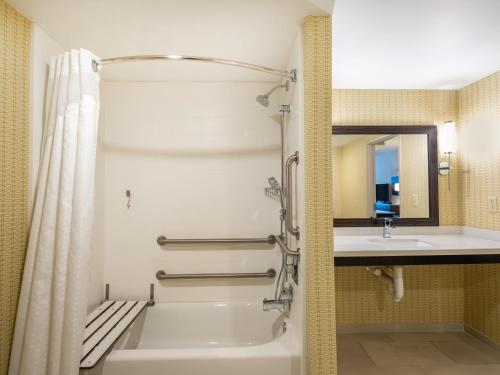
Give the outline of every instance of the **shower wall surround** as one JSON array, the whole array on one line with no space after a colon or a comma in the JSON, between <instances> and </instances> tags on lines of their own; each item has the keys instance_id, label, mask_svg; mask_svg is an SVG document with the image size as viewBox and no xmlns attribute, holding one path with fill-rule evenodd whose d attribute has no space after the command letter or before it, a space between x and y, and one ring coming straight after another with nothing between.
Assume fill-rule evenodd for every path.
<instances>
[{"instance_id":1,"label":"shower wall surround","mask_svg":"<svg viewBox=\"0 0 500 375\"><path fill-rule=\"evenodd\" d=\"M291 155L298 150L300 156L304 154L304 89L303 64L303 39L302 30L299 28L287 65L287 70L296 69L298 73L297 82L292 85L292 89L285 93L284 102L290 105L291 111L288 116L287 129L288 138L285 151L285 155ZM295 288L294 297L293 308L290 315L290 320L299 334L297 340L304 354L304 323L305 311L304 298L305 294L304 287L305 274L304 262L299 262L299 286ZM295 198L293 202L295 209L293 216L294 223L300 228L305 228L304 205L304 164L299 156L299 162L296 170L293 174L292 184ZM302 235L297 239L293 236L289 236L289 248L294 249L299 248L304 250L304 236ZM305 363L303 360L302 365L304 371Z\"/></svg>"},{"instance_id":2,"label":"shower wall surround","mask_svg":"<svg viewBox=\"0 0 500 375\"><path fill-rule=\"evenodd\" d=\"M6 374L7 369L25 254L28 223L29 199L29 88L30 34L31 24L29 20L17 12L2 0L0 0L0 168L0 375Z\"/></svg>"},{"instance_id":3,"label":"shower wall surround","mask_svg":"<svg viewBox=\"0 0 500 375\"><path fill-rule=\"evenodd\" d=\"M268 109L256 102L256 96L276 85L276 81L263 82L125 81L104 81L102 88L102 112L97 161L96 196L96 215L93 244L97 254L103 254L103 283L110 283L111 299L149 299L149 285L154 284L156 302L189 302L212 301L222 304L234 302L254 302L261 304L264 298L273 299L277 279L156 280L156 271L179 274L206 273L262 272L273 267L278 273L282 262L279 247L259 244L157 245L157 237L162 234L169 238L222 238L263 237L280 233L280 203L264 195L269 176L281 178L279 105L289 104L292 110L286 117L287 142L285 146L285 155L304 152L303 97L303 77L300 72L296 83L291 83L288 93L278 90L273 95ZM304 273L299 272L299 287L295 286L288 331L295 338L289 343L301 353L304 312L303 297ZM294 221L299 227L304 228L303 164L301 159L294 177ZM302 35L299 31L286 67L302 72ZM187 64L181 67L198 72L204 65ZM302 237L299 241L291 240L290 248L302 247ZM165 69L176 69L176 64L165 63Z\"/></svg>"},{"instance_id":4,"label":"shower wall surround","mask_svg":"<svg viewBox=\"0 0 500 375\"><path fill-rule=\"evenodd\" d=\"M279 233L279 204L265 196L264 189L270 176L280 177L279 123L271 115L276 115L280 97L275 96L268 110L255 101L256 95L269 89L275 83L227 82L104 82L102 92L102 146L104 165L102 172L104 194L103 207L104 282L111 284L111 298L148 298L150 282L155 284L158 301L189 301L260 300L274 296L274 282L266 280L218 281L201 280L157 281L155 275L158 270L172 273L263 272L271 267L279 271L280 257L278 248L259 245L168 245L161 247L155 242L159 235L175 238L261 237ZM131 192L130 207L126 195L127 190Z\"/></svg>"}]
</instances>

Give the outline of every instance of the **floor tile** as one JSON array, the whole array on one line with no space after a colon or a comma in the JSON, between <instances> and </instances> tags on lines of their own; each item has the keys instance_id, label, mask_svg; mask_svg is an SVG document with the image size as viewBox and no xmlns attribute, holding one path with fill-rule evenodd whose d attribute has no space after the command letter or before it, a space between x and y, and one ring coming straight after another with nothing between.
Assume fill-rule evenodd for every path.
<instances>
[{"instance_id":1,"label":"floor tile","mask_svg":"<svg viewBox=\"0 0 500 375\"><path fill-rule=\"evenodd\" d=\"M338 375L427 375L420 367L412 366L390 366L386 367L362 366L341 366L338 370Z\"/></svg>"},{"instance_id":2,"label":"floor tile","mask_svg":"<svg viewBox=\"0 0 500 375\"><path fill-rule=\"evenodd\" d=\"M454 366L443 366L427 368L426 366L425 370L427 375L500 375L500 365L456 365Z\"/></svg>"},{"instance_id":3,"label":"floor tile","mask_svg":"<svg viewBox=\"0 0 500 375\"><path fill-rule=\"evenodd\" d=\"M357 365L366 366L374 366L374 362L370 359L361 345L356 343L348 343L348 344L337 345L337 362L339 366Z\"/></svg>"},{"instance_id":4,"label":"floor tile","mask_svg":"<svg viewBox=\"0 0 500 375\"><path fill-rule=\"evenodd\" d=\"M416 366L425 365L431 366L446 365L454 365L453 361L437 349L432 343L424 342L419 342L409 343L405 342L387 343L368 343L361 344L373 362L378 366L387 366L410 365Z\"/></svg>"},{"instance_id":5,"label":"floor tile","mask_svg":"<svg viewBox=\"0 0 500 375\"><path fill-rule=\"evenodd\" d=\"M491 349L491 350L487 347L480 348L478 344L474 345L464 341L451 341L449 342L434 342L434 344L439 350L458 364L491 364L500 363L500 355Z\"/></svg>"},{"instance_id":6,"label":"floor tile","mask_svg":"<svg viewBox=\"0 0 500 375\"><path fill-rule=\"evenodd\" d=\"M451 341L457 341L457 334L461 334L466 335L465 333L439 332L420 332L418 333L388 333L387 335L393 340L399 342L414 342Z\"/></svg>"},{"instance_id":7,"label":"floor tile","mask_svg":"<svg viewBox=\"0 0 500 375\"><path fill-rule=\"evenodd\" d=\"M462 335L458 336L458 341L467 343L482 351L489 352L487 353L492 353L493 356L500 356L500 349L495 348L489 344L481 340L474 336L467 333L463 333Z\"/></svg>"},{"instance_id":8,"label":"floor tile","mask_svg":"<svg viewBox=\"0 0 500 375\"><path fill-rule=\"evenodd\" d=\"M339 345L346 344L354 343L373 342L394 342L388 335L381 333L376 333L372 334L337 334L337 341Z\"/></svg>"}]
</instances>

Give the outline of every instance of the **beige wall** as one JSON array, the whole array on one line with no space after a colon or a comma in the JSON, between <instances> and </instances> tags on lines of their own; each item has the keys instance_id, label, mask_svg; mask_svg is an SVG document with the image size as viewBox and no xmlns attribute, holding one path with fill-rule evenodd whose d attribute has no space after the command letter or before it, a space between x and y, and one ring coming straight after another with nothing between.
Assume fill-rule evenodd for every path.
<instances>
[{"instance_id":1,"label":"beige wall","mask_svg":"<svg viewBox=\"0 0 500 375\"><path fill-rule=\"evenodd\" d=\"M334 218L364 218L373 216L373 203L370 204L369 199L373 201L374 197L369 198L368 189L368 167L369 163L368 150L369 144L381 136L372 135L359 138L341 146L334 147L332 152L334 205ZM401 135L393 140L398 143L401 187L400 204L400 216L407 218L429 217L428 192L428 172L427 135Z\"/></svg>"},{"instance_id":2,"label":"beige wall","mask_svg":"<svg viewBox=\"0 0 500 375\"><path fill-rule=\"evenodd\" d=\"M480 228L500 230L500 212L489 212L487 208L487 198L494 196L500 198L500 71L458 91L460 111L459 122L461 137L463 141L460 147L462 187L464 214L464 225ZM465 269L465 324L469 327L500 343L500 265L467 265ZM479 133L485 135L478 140L481 147L481 152L474 152L475 148L470 149L470 136L474 133ZM487 126L492 120L492 127ZM477 159L478 155L483 158Z\"/></svg>"},{"instance_id":3,"label":"beige wall","mask_svg":"<svg viewBox=\"0 0 500 375\"><path fill-rule=\"evenodd\" d=\"M400 145L399 149L400 167L400 217L405 218L422 218L429 217L429 207L428 198L429 194L428 185L428 162L427 135L422 135L409 134L405 135L400 135Z\"/></svg>"},{"instance_id":4,"label":"beige wall","mask_svg":"<svg viewBox=\"0 0 500 375\"><path fill-rule=\"evenodd\" d=\"M25 252L28 221L29 178L29 64L30 22L4 2L0 0L0 176L0 375L6 374L14 324Z\"/></svg>"},{"instance_id":5,"label":"beige wall","mask_svg":"<svg viewBox=\"0 0 500 375\"><path fill-rule=\"evenodd\" d=\"M334 217L350 218L369 217L368 206L367 175L367 137L363 137L355 140L337 149L336 156L340 156L340 160L333 159L334 170L339 165L340 172L334 171L334 175L340 179L340 204L342 215Z\"/></svg>"},{"instance_id":6,"label":"beige wall","mask_svg":"<svg viewBox=\"0 0 500 375\"><path fill-rule=\"evenodd\" d=\"M406 295L401 303L396 303L386 296L384 289L375 278L368 274L363 268L349 267L336 267L337 323L342 324L385 324L408 323L463 323L463 266L420 266L405 268ZM456 91L429 90L333 90L333 125L425 125L440 124L448 120L457 120L458 112L458 99ZM457 174L452 174L454 188L451 193L447 191L446 178L439 178L440 220L442 225L461 225L460 205Z\"/></svg>"},{"instance_id":7,"label":"beige wall","mask_svg":"<svg viewBox=\"0 0 500 375\"><path fill-rule=\"evenodd\" d=\"M333 213L334 217L343 217L342 204L342 182L343 155L342 148L338 147L334 147L332 151L332 183L333 205Z\"/></svg>"}]
</instances>

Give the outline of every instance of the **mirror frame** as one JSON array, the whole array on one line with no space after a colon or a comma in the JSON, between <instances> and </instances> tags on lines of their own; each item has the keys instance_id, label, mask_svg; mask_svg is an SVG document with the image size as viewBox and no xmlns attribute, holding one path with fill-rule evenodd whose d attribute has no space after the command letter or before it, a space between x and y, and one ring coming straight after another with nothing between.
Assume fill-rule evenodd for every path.
<instances>
[{"instance_id":1,"label":"mirror frame","mask_svg":"<svg viewBox=\"0 0 500 375\"><path fill-rule=\"evenodd\" d=\"M434 125L425 125L421 126L417 125L385 126L372 125L358 126L333 126L332 127L332 136L342 134L426 134L428 141L428 173L429 195L429 218L401 218L395 220L395 226L439 226L439 198L438 175L437 127ZM333 223L333 227L362 227L383 226L382 221L375 218L334 218Z\"/></svg>"}]
</instances>

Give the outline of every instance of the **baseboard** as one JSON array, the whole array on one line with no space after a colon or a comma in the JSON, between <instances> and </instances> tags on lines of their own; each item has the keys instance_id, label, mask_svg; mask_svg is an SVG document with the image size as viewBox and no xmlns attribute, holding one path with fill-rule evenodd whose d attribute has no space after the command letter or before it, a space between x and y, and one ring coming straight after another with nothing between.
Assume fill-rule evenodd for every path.
<instances>
[{"instance_id":1,"label":"baseboard","mask_svg":"<svg viewBox=\"0 0 500 375\"><path fill-rule=\"evenodd\" d=\"M346 324L337 325L337 333L344 334L376 333L397 332L464 332L464 325L461 323L404 323L400 324Z\"/></svg>"},{"instance_id":2,"label":"baseboard","mask_svg":"<svg viewBox=\"0 0 500 375\"><path fill-rule=\"evenodd\" d=\"M497 342L480 332L468 326L464 327L465 332L466 332L485 343L489 345L498 350L500 350L500 342Z\"/></svg>"}]
</instances>

